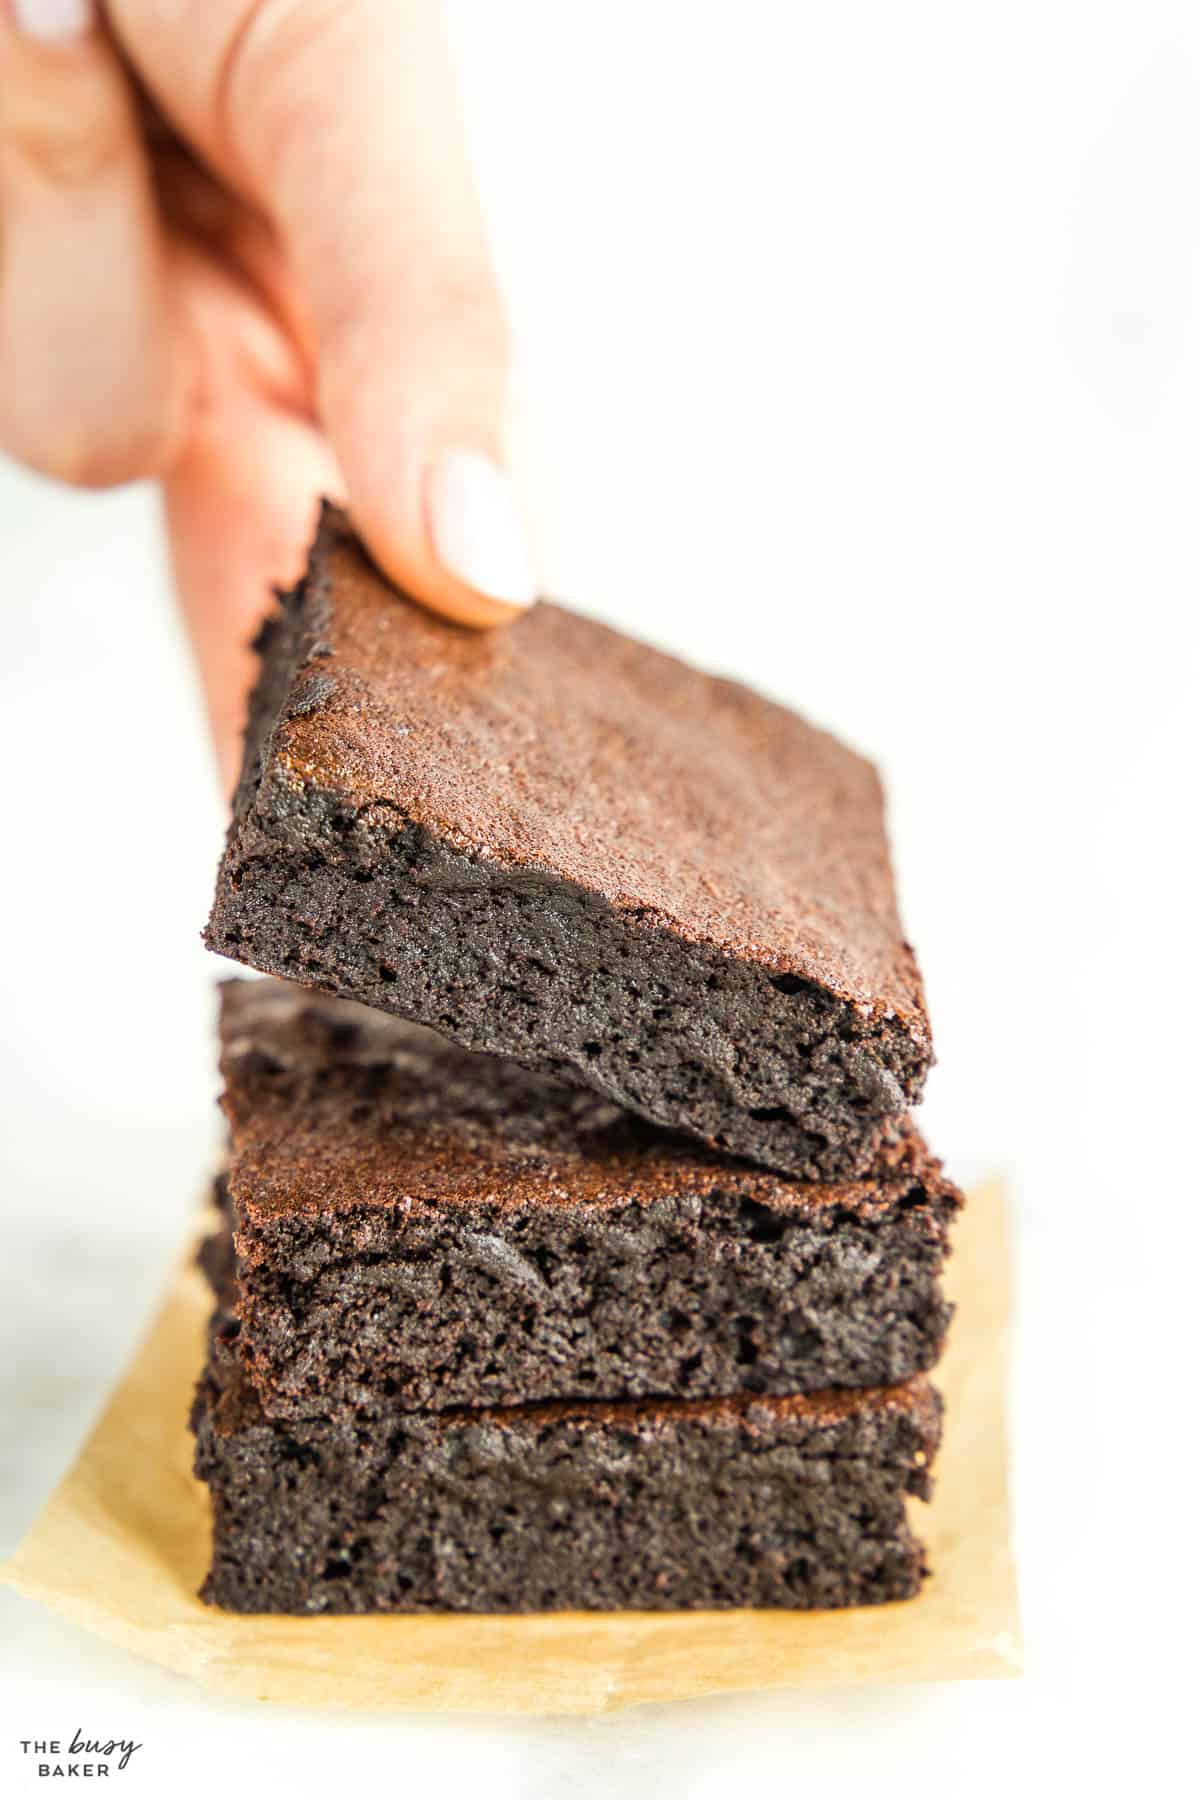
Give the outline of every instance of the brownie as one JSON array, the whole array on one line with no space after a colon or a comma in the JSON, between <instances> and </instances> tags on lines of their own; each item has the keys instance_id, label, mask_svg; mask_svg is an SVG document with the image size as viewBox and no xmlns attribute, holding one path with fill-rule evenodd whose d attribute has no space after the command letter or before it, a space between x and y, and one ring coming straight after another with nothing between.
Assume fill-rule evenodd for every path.
<instances>
[{"instance_id":1,"label":"brownie","mask_svg":"<svg viewBox=\"0 0 1200 1800\"><path fill-rule=\"evenodd\" d=\"M801 1392L828 1387L889 1385L932 1366L951 1315L938 1281L959 1196L911 1127L883 1154L871 1181L810 1184L723 1158L638 1120L579 1088L455 1046L421 1027L274 981L230 981L221 988L221 1058L231 1145L226 1191L237 1248L235 1265L228 1234L210 1249L210 1274L238 1331L239 1353L269 1416L512 1403L544 1398Z\"/></svg>"},{"instance_id":2,"label":"brownie","mask_svg":"<svg viewBox=\"0 0 1200 1800\"><path fill-rule=\"evenodd\" d=\"M928 1495L930 1465L940 1432L940 1400L924 1379L885 1389L804 1397L551 1403L517 1408L396 1415L370 1430L352 1417L267 1421L239 1363L218 1343L202 1377L193 1413L197 1475L210 1486L214 1526L213 1564L201 1597L226 1609L245 1612L515 1612L569 1609L800 1608L857 1605L911 1597L925 1572L922 1551L906 1522L905 1494Z\"/></svg>"},{"instance_id":3,"label":"brownie","mask_svg":"<svg viewBox=\"0 0 1200 1800\"><path fill-rule=\"evenodd\" d=\"M368 562L342 513L326 508L305 578L264 627L240 784L206 940L212 949L254 967L427 1024L463 1045L574 1079L624 1108L718 1148L811 1180L863 1174L921 1092L932 1051L919 972L898 920L877 776L870 764L790 711L555 605L540 603L504 631L477 633L440 620L391 589Z\"/></svg>"}]
</instances>

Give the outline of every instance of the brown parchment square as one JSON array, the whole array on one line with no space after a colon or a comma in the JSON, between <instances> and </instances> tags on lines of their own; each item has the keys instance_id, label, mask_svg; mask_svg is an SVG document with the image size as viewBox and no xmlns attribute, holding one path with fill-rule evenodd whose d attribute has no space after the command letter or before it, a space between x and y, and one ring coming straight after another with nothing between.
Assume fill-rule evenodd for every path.
<instances>
[{"instance_id":1,"label":"brown parchment square","mask_svg":"<svg viewBox=\"0 0 1200 1800\"><path fill-rule=\"evenodd\" d=\"M206 1492L191 1474L192 1443L186 1424L211 1299L188 1250L153 1328L84 1447L0 1578L100 1637L190 1677L210 1689L248 1699L361 1709L583 1714L723 1692L1011 1676L1020 1672L1020 1637L1008 1515L1005 1398L1009 1268L1003 1192L994 1184L973 1194L958 1225L947 1285L958 1307L949 1350L936 1376L948 1406L933 1505L914 1503L914 1523L929 1547L933 1575L915 1601L846 1611L496 1616L289 1617L228 1615L202 1605L195 1593L207 1569L209 1518Z\"/></svg>"}]
</instances>

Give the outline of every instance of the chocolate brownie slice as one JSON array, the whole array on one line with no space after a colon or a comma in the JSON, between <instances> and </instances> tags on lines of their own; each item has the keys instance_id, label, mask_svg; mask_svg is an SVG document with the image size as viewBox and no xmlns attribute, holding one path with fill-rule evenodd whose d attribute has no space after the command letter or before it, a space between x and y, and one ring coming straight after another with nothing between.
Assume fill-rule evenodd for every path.
<instances>
[{"instance_id":1,"label":"chocolate brownie slice","mask_svg":"<svg viewBox=\"0 0 1200 1800\"><path fill-rule=\"evenodd\" d=\"M200 1384L193 1415L197 1475L210 1486L214 1524L213 1565L201 1595L215 1605L242 1612L516 1612L567 1609L802 1608L848 1606L905 1598L916 1592L924 1570L922 1551L906 1524L905 1493L929 1494L929 1468L940 1431L940 1402L925 1380L887 1389L797 1398L551 1404L500 1410L397 1415L368 1431L350 1415L273 1423L265 1418L239 1364L218 1343Z\"/></svg>"},{"instance_id":2,"label":"chocolate brownie slice","mask_svg":"<svg viewBox=\"0 0 1200 1800\"><path fill-rule=\"evenodd\" d=\"M478 634L441 621L396 593L372 569L340 512L326 509L306 577L264 629L242 774L206 941L212 949L255 967L423 1022L466 1046L571 1076L620 1106L733 1153L811 1179L862 1173L921 1090L932 1053L920 977L898 921L877 776L868 763L788 710L556 606L541 603L506 630Z\"/></svg>"},{"instance_id":3,"label":"chocolate brownie slice","mask_svg":"<svg viewBox=\"0 0 1200 1800\"><path fill-rule=\"evenodd\" d=\"M460 1048L419 1027L272 981L230 981L221 990L221 1058L231 1145L227 1189L238 1251L215 1278L227 1311L240 1322L239 1353L271 1417L354 1409L437 1409L577 1396L702 1395L888 1385L932 1366L940 1351L950 1315L938 1281L959 1196L911 1128L886 1152L870 1182L811 1185L716 1156L633 1118L581 1089Z\"/></svg>"}]
</instances>

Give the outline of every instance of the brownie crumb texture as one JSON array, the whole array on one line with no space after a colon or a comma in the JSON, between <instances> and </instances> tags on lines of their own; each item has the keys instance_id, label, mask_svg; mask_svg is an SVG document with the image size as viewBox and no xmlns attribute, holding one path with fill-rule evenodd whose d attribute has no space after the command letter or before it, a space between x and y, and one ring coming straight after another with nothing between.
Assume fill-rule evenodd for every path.
<instances>
[{"instance_id":1,"label":"brownie crumb texture","mask_svg":"<svg viewBox=\"0 0 1200 1800\"><path fill-rule=\"evenodd\" d=\"M213 1491L215 1556L203 1597L229 1610L256 1612L542 1612L566 1609L812 1608L870 1604L912 1596L924 1572L923 1554L906 1521L904 1495L924 1492L939 1425L937 1396L923 1383L856 1396L850 1405L814 1400L584 1405L397 1417L386 1431L359 1429L351 1419L274 1425L237 1388L236 1365L225 1359L225 1382L212 1362L196 1398L197 1470Z\"/></svg>"},{"instance_id":2,"label":"brownie crumb texture","mask_svg":"<svg viewBox=\"0 0 1200 1800\"><path fill-rule=\"evenodd\" d=\"M811 1180L864 1173L921 1091L932 1052L919 973L898 921L877 777L869 764L789 711L556 606L541 604L503 633L474 634L440 621L394 592L370 567L341 514L327 510L307 576L259 636L261 665L234 814L206 938L211 948L253 967L423 1022L468 1047L570 1077L622 1107L718 1148Z\"/></svg>"},{"instance_id":3,"label":"brownie crumb texture","mask_svg":"<svg viewBox=\"0 0 1200 1800\"><path fill-rule=\"evenodd\" d=\"M341 1408L422 1410L570 1397L781 1393L894 1384L934 1365L951 1314L939 1282L958 1194L910 1126L867 1181L812 1185L718 1157L620 1112L583 1091L504 1061L464 1051L417 1026L278 983L236 981L222 987L222 1065L231 1138L226 1205L239 1250L222 1251L224 1301L241 1318L240 1352L267 1414L281 1419Z\"/></svg>"},{"instance_id":4,"label":"brownie crumb texture","mask_svg":"<svg viewBox=\"0 0 1200 1800\"><path fill-rule=\"evenodd\" d=\"M241 777L205 940L213 949L277 980L224 983L220 1035L229 1164L215 1186L220 1220L198 1255L217 1300L191 1422L213 1513L213 1559L202 1597L231 1611L298 1614L845 1607L909 1598L928 1571L906 1502L928 1497L942 1404L929 1379L950 1322L940 1278L960 1197L911 1122L933 1056L920 975L898 918L878 777L869 763L789 710L554 605L539 604L503 632L473 633L437 618L388 586L368 561L344 513L326 507L305 577L262 628Z\"/></svg>"}]
</instances>

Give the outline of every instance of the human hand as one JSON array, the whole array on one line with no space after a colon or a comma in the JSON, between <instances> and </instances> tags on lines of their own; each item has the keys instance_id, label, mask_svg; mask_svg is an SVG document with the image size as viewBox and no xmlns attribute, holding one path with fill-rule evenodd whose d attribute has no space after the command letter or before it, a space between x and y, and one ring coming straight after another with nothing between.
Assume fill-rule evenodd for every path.
<instances>
[{"instance_id":1,"label":"human hand","mask_svg":"<svg viewBox=\"0 0 1200 1800\"><path fill-rule=\"evenodd\" d=\"M321 492L347 499L368 547L386 574L429 607L470 625L497 624L533 600L533 580L505 463L508 341L460 126L437 0L110 0L101 23L94 0L0 0L0 446L40 471L88 487L154 475L162 481L174 572L204 683L223 775L232 782L252 667L248 645L272 584L296 577Z\"/></svg>"}]
</instances>

